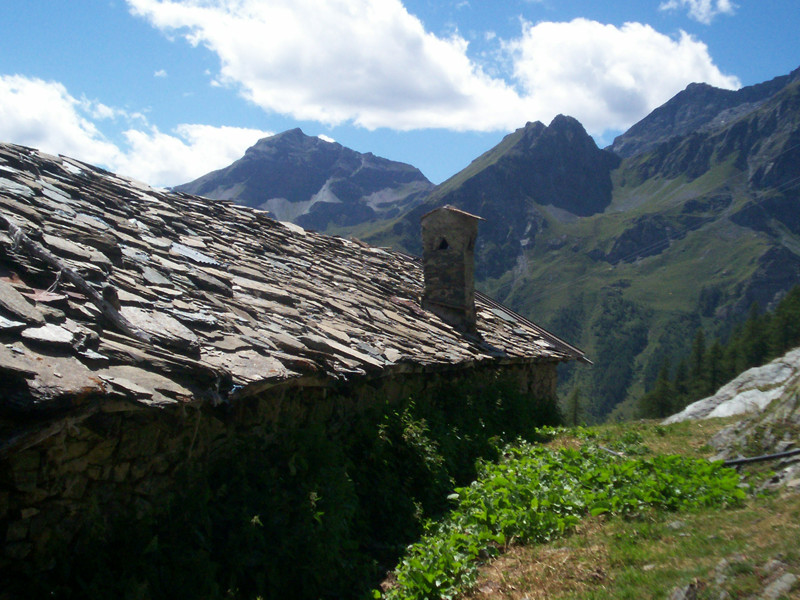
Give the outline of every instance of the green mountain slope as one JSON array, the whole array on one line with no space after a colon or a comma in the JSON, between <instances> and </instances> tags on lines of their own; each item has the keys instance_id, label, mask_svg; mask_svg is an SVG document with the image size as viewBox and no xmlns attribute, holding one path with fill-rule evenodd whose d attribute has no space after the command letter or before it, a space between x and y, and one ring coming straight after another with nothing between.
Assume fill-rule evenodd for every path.
<instances>
[{"instance_id":1,"label":"green mountain slope","mask_svg":"<svg viewBox=\"0 0 800 600\"><path fill-rule=\"evenodd\" d=\"M722 335L756 302L766 308L800 280L800 72L730 94L693 85L640 123L617 141L627 148L625 158L598 148L576 120L560 116L548 127L536 122L516 131L461 172L437 187L419 207L385 225L362 227L357 233L370 242L418 251L418 217L437 205L451 204L483 217L477 250L477 270L483 290L585 350L596 366L569 366L561 375L564 394L577 385L594 401L590 411L596 419L632 415L635 401L655 378L662 358L684 354L700 324Z\"/></svg>"},{"instance_id":2,"label":"green mountain slope","mask_svg":"<svg viewBox=\"0 0 800 600\"><path fill-rule=\"evenodd\" d=\"M757 109L716 129L680 136L625 160L613 174L613 200L603 213L561 223L552 218L535 245L524 254L525 269L513 269L486 284L490 291L524 313L531 314L588 352L596 367L566 376L596 398L593 413L600 418L611 413L629 417L635 399L653 379L664 356L672 356L687 349L694 329L702 323L724 335L732 320L743 316L753 301L767 307L800 280L800 201L800 83L794 81Z\"/></svg>"}]
</instances>

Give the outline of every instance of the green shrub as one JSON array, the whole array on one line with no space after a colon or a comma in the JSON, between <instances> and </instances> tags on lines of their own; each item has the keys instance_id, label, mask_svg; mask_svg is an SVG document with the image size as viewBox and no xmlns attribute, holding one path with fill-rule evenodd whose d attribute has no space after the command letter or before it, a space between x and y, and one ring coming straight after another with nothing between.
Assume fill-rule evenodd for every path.
<instances>
[{"instance_id":1,"label":"green shrub","mask_svg":"<svg viewBox=\"0 0 800 600\"><path fill-rule=\"evenodd\" d=\"M426 520L441 517L449 507L447 497L455 487L475 479L477 459L496 459L505 443L519 436L532 437L535 425L559 423L555 401L538 402L499 382L474 381L469 385L442 384L432 402L411 399L398 404L378 406L347 423L301 423L272 432L269 437L246 433L215 451L214 455L177 473L173 493L158 510L139 520L130 515L101 515L72 548L64 549L54 570L43 576L20 578L25 597L178 599L183 598L295 598L356 597L369 592L412 540L417 539Z\"/></svg>"},{"instance_id":2,"label":"green shrub","mask_svg":"<svg viewBox=\"0 0 800 600\"><path fill-rule=\"evenodd\" d=\"M429 523L421 540L410 547L395 570L396 584L383 595L387 600L398 600L451 598L474 582L478 565L513 542L545 542L562 535L587 515L635 515L646 510L683 510L701 507L735 505L745 499L736 472L717 463L677 456L664 456L635 460L621 460L592 446L554 451L526 444L507 448L505 460L497 464L483 463L479 479L470 486L457 489L451 497L456 506L443 521Z\"/></svg>"}]
</instances>

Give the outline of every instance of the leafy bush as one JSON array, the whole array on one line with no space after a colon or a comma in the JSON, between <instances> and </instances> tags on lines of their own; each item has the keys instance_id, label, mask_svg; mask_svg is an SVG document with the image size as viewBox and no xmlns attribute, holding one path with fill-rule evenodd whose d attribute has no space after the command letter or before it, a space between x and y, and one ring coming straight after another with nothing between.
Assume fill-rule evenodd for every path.
<instances>
[{"instance_id":1,"label":"leafy bush","mask_svg":"<svg viewBox=\"0 0 800 600\"><path fill-rule=\"evenodd\" d=\"M296 598L355 597L370 590L411 540L418 539L426 519L439 518L449 507L447 496L455 487L475 479L478 459L497 459L505 442L532 435L537 424L558 424L556 401L540 401L521 394L501 382L477 377L468 384L456 385L443 381L432 400L379 405L345 422L283 424L277 431L241 433L206 459L176 473L172 497L141 519L132 515L98 515L98 525L59 556L55 568L44 576L19 573L20 588L28 598L219 598Z\"/></svg>"},{"instance_id":2,"label":"leafy bush","mask_svg":"<svg viewBox=\"0 0 800 600\"><path fill-rule=\"evenodd\" d=\"M484 463L478 480L468 487L458 488L451 498L457 505L442 522L429 522L422 540L409 547L395 571L396 584L383 595L388 600L449 599L474 582L479 562L495 555L514 542L545 542L563 534L588 515L634 515L647 509L676 510L739 504L744 498L736 472L717 463L677 456L657 456L647 459L621 460L590 445L579 450L566 448L556 451L524 443L507 449L505 459L498 464Z\"/></svg>"}]
</instances>

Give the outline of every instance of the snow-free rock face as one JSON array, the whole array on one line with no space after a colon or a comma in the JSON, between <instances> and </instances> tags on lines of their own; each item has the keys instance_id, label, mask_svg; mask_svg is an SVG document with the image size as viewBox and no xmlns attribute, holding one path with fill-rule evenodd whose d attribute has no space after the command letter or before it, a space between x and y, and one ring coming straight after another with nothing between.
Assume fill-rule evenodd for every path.
<instances>
[{"instance_id":1,"label":"snow-free rock face","mask_svg":"<svg viewBox=\"0 0 800 600\"><path fill-rule=\"evenodd\" d=\"M788 386L796 381L800 375L800 347L764 366L749 369L724 386L714 395L690 404L682 411L666 419L663 423L668 424L689 420L731 416L762 411L774 400L780 398L785 392Z\"/></svg>"}]
</instances>

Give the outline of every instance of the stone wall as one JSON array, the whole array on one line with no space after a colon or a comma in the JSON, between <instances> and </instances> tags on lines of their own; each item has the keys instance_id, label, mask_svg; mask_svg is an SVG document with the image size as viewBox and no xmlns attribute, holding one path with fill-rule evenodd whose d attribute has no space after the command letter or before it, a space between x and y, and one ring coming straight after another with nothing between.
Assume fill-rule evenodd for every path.
<instances>
[{"instance_id":1,"label":"stone wall","mask_svg":"<svg viewBox=\"0 0 800 600\"><path fill-rule=\"evenodd\" d=\"M446 385L465 384L473 388L508 380L521 392L540 399L555 398L556 362L533 365L507 365L501 368L477 367L456 371L401 374L336 386L281 386L225 406L187 404L165 409L142 408L134 404L96 402L96 408L38 425L28 424L29 435L13 449L0 457L0 537L3 541L0 572L14 573L22 564L37 571L52 568L54 552L70 542L88 526L96 526L123 514L142 516L160 507L169 497L177 472L223 450L240 436L274 437L278 431L305 423L325 423L329 431L345 430L352 419L382 405L412 397L420 401L433 401Z\"/></svg>"}]
</instances>

